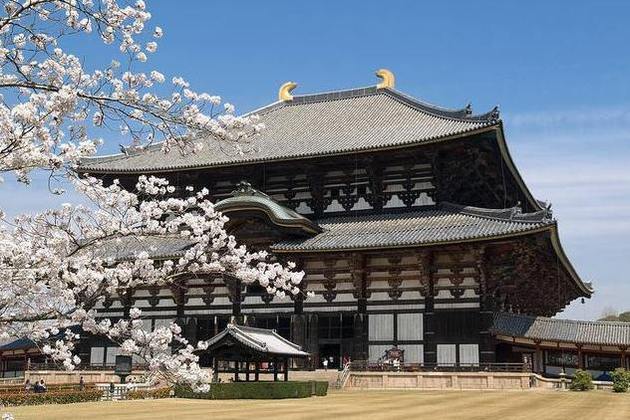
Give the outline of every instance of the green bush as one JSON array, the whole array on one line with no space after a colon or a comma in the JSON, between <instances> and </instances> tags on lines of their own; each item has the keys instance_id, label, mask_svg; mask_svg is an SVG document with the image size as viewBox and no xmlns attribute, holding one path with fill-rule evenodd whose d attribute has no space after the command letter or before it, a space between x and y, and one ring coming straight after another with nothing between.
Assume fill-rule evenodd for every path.
<instances>
[{"instance_id":1,"label":"green bush","mask_svg":"<svg viewBox=\"0 0 630 420\"><path fill-rule=\"evenodd\" d=\"M274 399L297 398L306 398L314 395L323 396L327 395L328 382L305 381L303 382L292 381L290 382L248 382L222 383L212 384L208 393L195 393L190 388L180 387L175 387L175 396L182 398L207 399Z\"/></svg>"},{"instance_id":2,"label":"green bush","mask_svg":"<svg viewBox=\"0 0 630 420\"><path fill-rule=\"evenodd\" d=\"M162 387L164 388L159 388L151 390L137 390L129 391L126 395L126 399L134 400L139 399L154 399L169 398L170 396L171 388L167 387Z\"/></svg>"},{"instance_id":3,"label":"green bush","mask_svg":"<svg viewBox=\"0 0 630 420\"><path fill-rule=\"evenodd\" d=\"M617 368L611 374L612 379L613 383L613 392L627 392L630 388L630 371L626 370L622 368Z\"/></svg>"},{"instance_id":4,"label":"green bush","mask_svg":"<svg viewBox=\"0 0 630 420\"><path fill-rule=\"evenodd\" d=\"M570 385L570 389L574 391L585 391L592 390L594 387L592 380L592 376L587 372L583 370L577 370L574 375L573 379Z\"/></svg>"},{"instance_id":5,"label":"green bush","mask_svg":"<svg viewBox=\"0 0 630 420\"><path fill-rule=\"evenodd\" d=\"M6 406L34 405L51 404L65 404L82 402L97 401L102 397L102 392L98 390L85 390L83 391L65 391L38 393L23 392L17 393L6 393L0 394L0 404Z\"/></svg>"},{"instance_id":6,"label":"green bush","mask_svg":"<svg viewBox=\"0 0 630 420\"><path fill-rule=\"evenodd\" d=\"M313 381L315 389L314 394L314 395L319 396L326 396L329 384L328 382L322 381Z\"/></svg>"}]
</instances>

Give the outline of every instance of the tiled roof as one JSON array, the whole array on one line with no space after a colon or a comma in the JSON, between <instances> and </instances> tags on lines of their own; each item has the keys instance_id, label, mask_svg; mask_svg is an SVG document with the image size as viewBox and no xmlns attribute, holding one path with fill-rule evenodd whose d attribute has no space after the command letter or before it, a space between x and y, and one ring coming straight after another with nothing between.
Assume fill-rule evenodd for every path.
<instances>
[{"instance_id":1,"label":"tiled roof","mask_svg":"<svg viewBox=\"0 0 630 420\"><path fill-rule=\"evenodd\" d=\"M185 250L192 245L191 239L175 235L165 235L163 236L145 236L143 237L133 236L111 239L99 242L92 247L86 247L84 252L91 252L94 256L102 258L111 258L118 261L126 260L134 258L140 252L147 252L151 258L159 259L179 256L183 254Z\"/></svg>"},{"instance_id":2,"label":"tiled roof","mask_svg":"<svg viewBox=\"0 0 630 420\"><path fill-rule=\"evenodd\" d=\"M282 205L274 200L266 194L251 187L248 182L242 181L237 185L237 189L232 192L232 196L224 199L216 203L214 208L231 218L231 213L242 211L258 210L264 212L275 224L286 227L297 228L304 230L308 234L319 233L322 229L309 219L293 210Z\"/></svg>"},{"instance_id":3,"label":"tiled roof","mask_svg":"<svg viewBox=\"0 0 630 420\"><path fill-rule=\"evenodd\" d=\"M36 347L36 343L30 339L26 338L21 338L16 340L15 340L1 346L0 347L0 352L10 351L17 350L25 350L30 349Z\"/></svg>"},{"instance_id":4,"label":"tiled roof","mask_svg":"<svg viewBox=\"0 0 630 420\"><path fill-rule=\"evenodd\" d=\"M84 159L81 168L81 172L102 173L163 171L187 168L203 167L346 153L365 150L430 142L474 131L497 123L498 113L494 110L484 115L472 116L469 107L455 112L423 103L394 90L369 87L314 95L296 96L292 101L278 102L253 112L259 115L267 128L246 147L254 149L243 154L225 152L226 147L217 143L215 139L204 139L205 146L200 153L182 155L177 150L164 154L158 144L145 151Z\"/></svg>"},{"instance_id":5,"label":"tiled roof","mask_svg":"<svg viewBox=\"0 0 630 420\"><path fill-rule=\"evenodd\" d=\"M445 203L440 208L416 212L322 219L315 221L325 231L311 238L289 240L273 244L272 251L318 251L410 246L481 239L523 233L539 229L556 223L547 217L545 212L522 214L515 209L506 209L496 210L459 206Z\"/></svg>"},{"instance_id":6,"label":"tiled roof","mask_svg":"<svg viewBox=\"0 0 630 420\"><path fill-rule=\"evenodd\" d=\"M277 334L274 330L270 330L243 326L232 324L228 324L227 328L212 338L208 342L208 351L212 352L214 346L220 346L222 342L228 335L241 344L261 353L283 356L294 357L308 357L309 353L304 352L299 345L293 343Z\"/></svg>"},{"instance_id":7,"label":"tiled roof","mask_svg":"<svg viewBox=\"0 0 630 420\"><path fill-rule=\"evenodd\" d=\"M611 321L582 321L547 318L500 312L495 314L493 326L491 330L493 334L531 339L532 340L585 344L619 346L630 346L630 323Z\"/></svg>"}]
</instances>

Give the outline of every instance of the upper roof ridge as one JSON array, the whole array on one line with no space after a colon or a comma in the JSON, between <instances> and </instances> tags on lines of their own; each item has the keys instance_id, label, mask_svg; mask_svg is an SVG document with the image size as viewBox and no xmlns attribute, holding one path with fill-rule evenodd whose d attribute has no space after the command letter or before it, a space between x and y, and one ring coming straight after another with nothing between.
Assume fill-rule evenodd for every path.
<instances>
[{"instance_id":1,"label":"upper roof ridge","mask_svg":"<svg viewBox=\"0 0 630 420\"><path fill-rule=\"evenodd\" d=\"M481 114L473 115L472 110L472 106L469 102L465 107L458 109L447 108L430 103L419 99L392 88L378 88L377 85L357 88L344 89L298 95L294 95L290 101L276 102L260 108L255 111L249 112L248 114L269 112L282 106L293 106L297 105L355 98L359 97L382 94L387 95L421 111L440 117L464 121L482 121L495 122L499 120L499 111L497 106L485 113Z\"/></svg>"},{"instance_id":2,"label":"upper roof ridge","mask_svg":"<svg viewBox=\"0 0 630 420\"><path fill-rule=\"evenodd\" d=\"M470 206L463 205L447 202L442 202L441 207L445 209L451 209L469 215L500 220L510 221L527 222L532 223L549 222L553 221L550 210L546 209L528 213L523 213L520 203L512 207L499 209Z\"/></svg>"}]
</instances>

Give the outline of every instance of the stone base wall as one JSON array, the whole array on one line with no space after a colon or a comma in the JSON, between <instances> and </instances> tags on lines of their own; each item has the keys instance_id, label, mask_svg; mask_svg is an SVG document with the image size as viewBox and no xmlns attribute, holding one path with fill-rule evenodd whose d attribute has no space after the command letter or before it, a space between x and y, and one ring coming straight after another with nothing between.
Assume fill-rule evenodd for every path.
<instances>
[{"instance_id":1,"label":"stone base wall","mask_svg":"<svg viewBox=\"0 0 630 420\"><path fill-rule=\"evenodd\" d=\"M531 388L530 373L477 372L389 372L385 373L375 372L351 372L345 384L345 389L419 389L440 390L444 389L465 390L504 390L527 389Z\"/></svg>"}]
</instances>

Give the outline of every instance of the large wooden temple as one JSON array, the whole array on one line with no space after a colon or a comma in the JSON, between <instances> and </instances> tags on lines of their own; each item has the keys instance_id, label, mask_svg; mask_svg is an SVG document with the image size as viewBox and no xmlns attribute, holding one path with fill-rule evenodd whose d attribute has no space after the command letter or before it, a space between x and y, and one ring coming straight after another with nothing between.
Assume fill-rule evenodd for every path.
<instances>
[{"instance_id":1,"label":"large wooden temple","mask_svg":"<svg viewBox=\"0 0 630 420\"><path fill-rule=\"evenodd\" d=\"M424 103L394 89L394 76L386 70L377 73L382 80L377 86L301 96L291 94L295 83L282 86L278 101L255 111L267 127L244 154L230 153L210 138L201 152L191 155L161 152L159 147L85 160L80 171L132 188L141 173L167 178L185 194L185 186L207 187L217 208L229 217L228 232L253 249L268 249L279 259L294 261L306 274L301 287L315 295L282 300L269 296L263 288L220 278L197 279L162 289L154 288L107 298L101 313L114 317L125 316L131 304L140 307L152 326L178 320L191 341L210 338L232 321L255 327L272 328L313 355L309 365L320 366L325 357L333 368L344 358L376 361L393 346L404 350L405 362L432 365L480 364L512 359L513 353L501 354L494 325L497 312L552 317L573 300L592 295L591 287L580 279L561 247L557 225L548 205L535 199L517 170L507 148L503 125L497 109L476 116L470 106L455 111ZM150 245L155 257L170 258L183 251L181 240ZM105 344L94 343L89 358L94 363L107 362L114 355Z\"/></svg>"}]
</instances>

